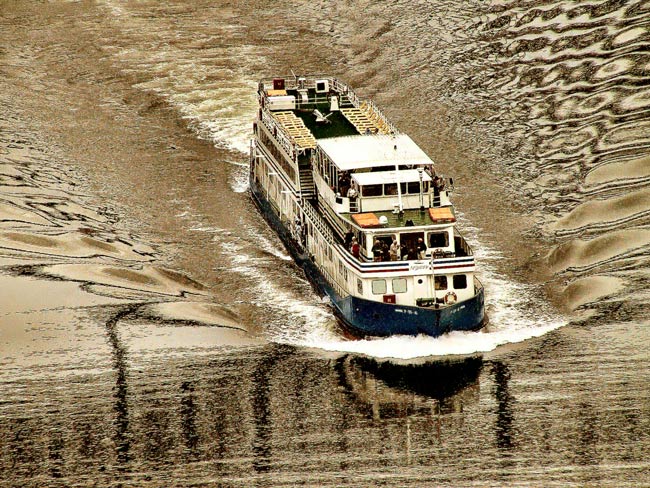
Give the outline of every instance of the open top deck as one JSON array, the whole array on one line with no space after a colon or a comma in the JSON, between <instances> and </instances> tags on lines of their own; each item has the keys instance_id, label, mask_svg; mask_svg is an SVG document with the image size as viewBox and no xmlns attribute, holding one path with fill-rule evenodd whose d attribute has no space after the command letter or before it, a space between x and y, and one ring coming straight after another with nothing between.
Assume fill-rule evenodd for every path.
<instances>
[{"instance_id":1,"label":"open top deck","mask_svg":"<svg viewBox=\"0 0 650 488\"><path fill-rule=\"evenodd\" d=\"M334 78L323 78L291 76L260 81L258 92L261 106L267 108L271 113L290 112L297 118L301 120L304 127L316 140L320 139L365 134L396 134L397 130L373 103L359 100L355 93L345 84ZM304 132L295 132L295 120L285 116L278 119L279 125L284 129L290 140L302 149L308 148L311 144L302 137Z\"/></svg>"}]
</instances>

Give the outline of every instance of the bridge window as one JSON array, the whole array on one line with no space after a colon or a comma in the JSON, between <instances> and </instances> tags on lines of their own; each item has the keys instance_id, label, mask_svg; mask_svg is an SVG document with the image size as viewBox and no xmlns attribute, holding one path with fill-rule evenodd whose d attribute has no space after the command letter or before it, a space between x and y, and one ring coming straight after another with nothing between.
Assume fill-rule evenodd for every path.
<instances>
[{"instance_id":1,"label":"bridge window","mask_svg":"<svg viewBox=\"0 0 650 488\"><path fill-rule=\"evenodd\" d=\"M372 283L372 293L376 295L382 294L382 295L386 293L387 289L386 284L386 280L382 279L377 279L379 280L373 280Z\"/></svg>"},{"instance_id":2,"label":"bridge window","mask_svg":"<svg viewBox=\"0 0 650 488\"><path fill-rule=\"evenodd\" d=\"M363 282L361 279L357 278L357 290L360 295L363 295Z\"/></svg>"},{"instance_id":3,"label":"bridge window","mask_svg":"<svg viewBox=\"0 0 650 488\"><path fill-rule=\"evenodd\" d=\"M463 274L456 274L458 275L453 275L453 288L456 289L466 289L467 287L467 275Z\"/></svg>"},{"instance_id":4,"label":"bridge window","mask_svg":"<svg viewBox=\"0 0 650 488\"><path fill-rule=\"evenodd\" d=\"M391 183L389 184L385 184L384 187L384 194L387 195L397 195L398 193L397 188L397 184L395 183Z\"/></svg>"},{"instance_id":5,"label":"bridge window","mask_svg":"<svg viewBox=\"0 0 650 488\"><path fill-rule=\"evenodd\" d=\"M447 276L442 275L444 276L435 276L434 282L435 284L435 290L447 290L448 287Z\"/></svg>"},{"instance_id":6,"label":"bridge window","mask_svg":"<svg viewBox=\"0 0 650 488\"><path fill-rule=\"evenodd\" d=\"M397 279L393 279L392 282L392 287L393 293L405 293L407 290L407 280L403 278L399 278Z\"/></svg>"},{"instance_id":7,"label":"bridge window","mask_svg":"<svg viewBox=\"0 0 650 488\"><path fill-rule=\"evenodd\" d=\"M415 182L402 183L400 184L401 194L420 194L420 185L419 181ZM422 187L423 194L428 192L428 182L424 180Z\"/></svg>"},{"instance_id":8,"label":"bridge window","mask_svg":"<svg viewBox=\"0 0 650 488\"><path fill-rule=\"evenodd\" d=\"M382 196L383 192L383 187L380 183L375 185L365 185L361 187L362 191L362 196L367 197L369 197Z\"/></svg>"},{"instance_id":9,"label":"bridge window","mask_svg":"<svg viewBox=\"0 0 650 488\"><path fill-rule=\"evenodd\" d=\"M429 247L449 247L449 236L448 232L430 232L429 235Z\"/></svg>"}]
</instances>

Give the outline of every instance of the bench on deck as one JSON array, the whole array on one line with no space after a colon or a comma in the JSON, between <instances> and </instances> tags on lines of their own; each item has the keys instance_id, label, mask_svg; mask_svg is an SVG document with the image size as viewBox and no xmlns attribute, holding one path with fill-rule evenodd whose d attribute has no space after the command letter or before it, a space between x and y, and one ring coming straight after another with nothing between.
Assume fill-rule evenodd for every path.
<instances>
[{"instance_id":1,"label":"bench on deck","mask_svg":"<svg viewBox=\"0 0 650 488\"><path fill-rule=\"evenodd\" d=\"M282 111L280 112L274 112L273 116L283 128L289 136L292 141L300 148L305 149L312 149L316 147L316 140L309 129L305 126L304 122L291 111Z\"/></svg>"}]
</instances>

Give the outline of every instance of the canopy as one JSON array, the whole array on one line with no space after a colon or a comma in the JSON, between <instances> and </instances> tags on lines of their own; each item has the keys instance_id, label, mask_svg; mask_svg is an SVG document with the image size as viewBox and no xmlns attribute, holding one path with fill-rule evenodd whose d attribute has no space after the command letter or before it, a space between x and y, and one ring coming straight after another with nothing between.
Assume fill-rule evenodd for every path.
<instances>
[{"instance_id":1,"label":"canopy","mask_svg":"<svg viewBox=\"0 0 650 488\"><path fill-rule=\"evenodd\" d=\"M400 165L433 165L433 161L417 145L410 137L404 134L392 135L385 135L371 134L319 139L317 144L321 149L331 160L340 171L351 171L363 168Z\"/></svg>"},{"instance_id":2,"label":"canopy","mask_svg":"<svg viewBox=\"0 0 650 488\"><path fill-rule=\"evenodd\" d=\"M429 213L431 220L435 223L451 223L456 221L455 217L453 213L452 207L448 206L443 207L429 208Z\"/></svg>"},{"instance_id":3,"label":"canopy","mask_svg":"<svg viewBox=\"0 0 650 488\"><path fill-rule=\"evenodd\" d=\"M371 213L352 214L352 218L360 227L364 228L381 227L380 221L374 213L370 212Z\"/></svg>"},{"instance_id":4,"label":"canopy","mask_svg":"<svg viewBox=\"0 0 650 488\"><path fill-rule=\"evenodd\" d=\"M420 182L420 176L419 171L415 169L410 170L390 171L355 173L351 175L352 179L362 186L380 184L395 183ZM427 182L432 180L429 174L423 171L422 174L422 181Z\"/></svg>"}]
</instances>

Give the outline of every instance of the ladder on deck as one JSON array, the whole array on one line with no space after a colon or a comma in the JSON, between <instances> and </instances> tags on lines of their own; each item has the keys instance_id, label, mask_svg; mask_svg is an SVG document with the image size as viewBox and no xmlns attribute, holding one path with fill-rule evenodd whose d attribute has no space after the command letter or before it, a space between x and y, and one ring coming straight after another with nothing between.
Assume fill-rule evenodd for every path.
<instances>
[{"instance_id":1,"label":"ladder on deck","mask_svg":"<svg viewBox=\"0 0 650 488\"><path fill-rule=\"evenodd\" d=\"M308 167L302 167L299 169L300 189L300 196L305 199L313 199L316 195L316 189L311 168L307 166Z\"/></svg>"},{"instance_id":2,"label":"ladder on deck","mask_svg":"<svg viewBox=\"0 0 650 488\"><path fill-rule=\"evenodd\" d=\"M314 226L318 229L325 239L330 242L334 242L334 235L331 228L327 223L321 216L311 202L307 201L302 205L305 212L311 221Z\"/></svg>"},{"instance_id":3,"label":"ladder on deck","mask_svg":"<svg viewBox=\"0 0 650 488\"><path fill-rule=\"evenodd\" d=\"M324 218L327 222L332 230L337 236L340 241L343 241L345 233L349 230L345 224L339 217L332 215L332 211L326 203L322 203L319 199L317 207L320 213Z\"/></svg>"},{"instance_id":4,"label":"ladder on deck","mask_svg":"<svg viewBox=\"0 0 650 488\"><path fill-rule=\"evenodd\" d=\"M359 198L357 197L358 198L350 199L349 209L350 207L350 213L358 213L359 211Z\"/></svg>"}]
</instances>

